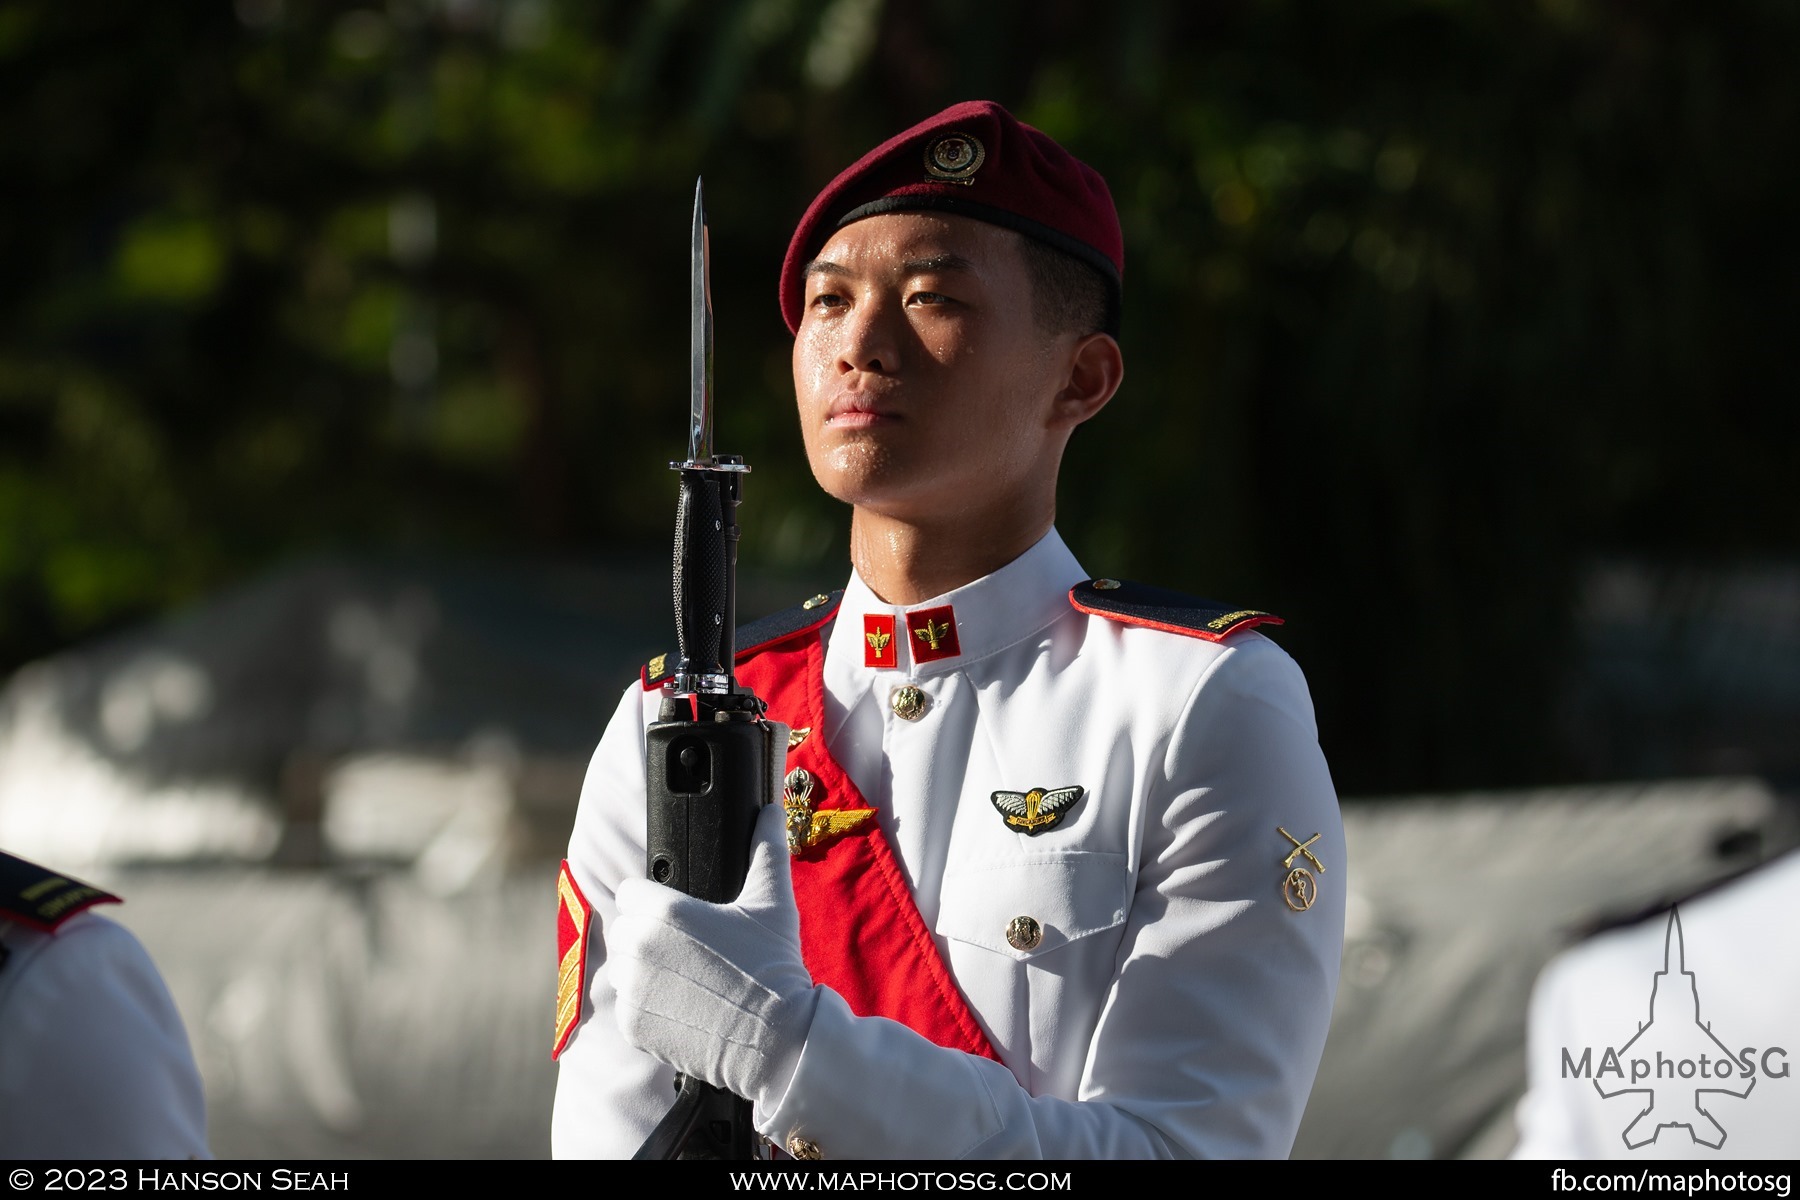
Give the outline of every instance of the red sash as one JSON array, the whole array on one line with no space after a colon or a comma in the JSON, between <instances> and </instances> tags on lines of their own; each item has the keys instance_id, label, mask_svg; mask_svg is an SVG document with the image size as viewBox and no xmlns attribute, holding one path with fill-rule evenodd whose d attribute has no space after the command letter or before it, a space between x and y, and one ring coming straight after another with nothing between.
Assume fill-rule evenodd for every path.
<instances>
[{"instance_id":1,"label":"red sash","mask_svg":"<svg viewBox=\"0 0 1800 1200\"><path fill-rule=\"evenodd\" d=\"M792 875L800 922L803 956L814 980L837 991L858 1015L886 1017L901 1022L937 1044L999 1060L952 977L920 915L897 860L876 819L868 822L793 859ZM822 636L817 627L747 652L738 665L738 677L768 704L771 718L812 733L788 753L787 768L803 767L814 776L818 810L869 808L845 770L826 752Z\"/></svg>"}]
</instances>

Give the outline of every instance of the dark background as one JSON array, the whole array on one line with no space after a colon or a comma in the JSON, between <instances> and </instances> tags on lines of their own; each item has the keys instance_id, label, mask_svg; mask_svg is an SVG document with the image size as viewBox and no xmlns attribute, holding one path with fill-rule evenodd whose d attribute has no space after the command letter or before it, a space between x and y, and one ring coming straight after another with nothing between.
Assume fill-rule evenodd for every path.
<instances>
[{"instance_id":1,"label":"dark background","mask_svg":"<svg viewBox=\"0 0 1800 1200\"><path fill-rule=\"evenodd\" d=\"M1126 230L1125 388L1064 464L1059 527L1087 568L1283 613L1279 639L1307 669L1339 790L1366 794L1797 767L1800 632L1794 342L1800 9L1785 1L1480 3L1119 0L1112 4L745 0L717 4L448 0L371 7L250 0L133 5L0 2L0 678L26 662L160 615L312 554L445 555L502 563L641 561L666 556L685 424L688 224L695 176L705 175L714 256L720 447L750 459L743 569L840 586L848 513L818 493L802 463L775 287L780 256L799 212L833 173L880 139L956 100L991 97L1058 138L1109 178Z\"/></svg>"}]
</instances>

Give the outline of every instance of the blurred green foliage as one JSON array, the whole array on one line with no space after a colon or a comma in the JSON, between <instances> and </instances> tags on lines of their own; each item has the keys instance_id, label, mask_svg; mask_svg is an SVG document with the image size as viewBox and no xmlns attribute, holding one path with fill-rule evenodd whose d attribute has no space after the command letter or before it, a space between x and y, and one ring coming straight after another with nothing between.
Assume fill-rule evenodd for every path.
<instances>
[{"instance_id":1,"label":"blurred green foliage","mask_svg":"<svg viewBox=\"0 0 1800 1200\"><path fill-rule=\"evenodd\" d=\"M1553 729L1576 570L1598 553L1678 557L1792 555L1800 541L1789 485L1800 444L1789 330L1800 281L1793 231L1800 11L1785 0L1297 3L1280 0L1049 2L418 0L371 7L272 0L95 5L9 0L0 24L0 671L308 550L345 545L592 555L667 547L686 384L686 233L695 176L705 175L715 263L722 448L750 458L744 564L812 571L824 586L844 575L844 514L813 489L799 450L774 279L789 231L817 188L873 143L956 99L992 97L1056 136L1108 175L1127 229L1126 389L1071 448L1059 523L1087 567L1284 612L1280 638L1309 670L1327 750L1345 792L1537 782L1569 775Z\"/></svg>"}]
</instances>

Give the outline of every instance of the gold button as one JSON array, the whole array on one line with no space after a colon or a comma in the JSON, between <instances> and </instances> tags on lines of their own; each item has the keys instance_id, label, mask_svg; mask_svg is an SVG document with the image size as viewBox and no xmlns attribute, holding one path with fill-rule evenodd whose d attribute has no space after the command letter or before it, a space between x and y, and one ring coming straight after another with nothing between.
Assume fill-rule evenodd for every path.
<instances>
[{"instance_id":1,"label":"gold button","mask_svg":"<svg viewBox=\"0 0 1800 1200\"><path fill-rule=\"evenodd\" d=\"M929 700L925 693L918 687L909 684L894 688L890 695L891 707L896 716L908 721L916 721L924 715L929 706Z\"/></svg>"},{"instance_id":2,"label":"gold button","mask_svg":"<svg viewBox=\"0 0 1800 1200\"><path fill-rule=\"evenodd\" d=\"M790 1156L797 1160L813 1161L822 1159L823 1155L818 1143L797 1134L789 1137L786 1148Z\"/></svg>"},{"instance_id":3,"label":"gold button","mask_svg":"<svg viewBox=\"0 0 1800 1200\"><path fill-rule=\"evenodd\" d=\"M1026 914L1014 918L1007 926L1006 937L1009 944L1014 948L1021 951L1030 951L1036 949L1042 942L1042 928L1038 921Z\"/></svg>"},{"instance_id":4,"label":"gold button","mask_svg":"<svg viewBox=\"0 0 1800 1200\"><path fill-rule=\"evenodd\" d=\"M1095 579L1092 586L1097 590L1115 590L1121 587L1120 581L1108 578Z\"/></svg>"},{"instance_id":5,"label":"gold button","mask_svg":"<svg viewBox=\"0 0 1800 1200\"><path fill-rule=\"evenodd\" d=\"M804 602L802 607L807 610L811 610L824 604L828 603L830 597L826 594L818 594Z\"/></svg>"}]
</instances>

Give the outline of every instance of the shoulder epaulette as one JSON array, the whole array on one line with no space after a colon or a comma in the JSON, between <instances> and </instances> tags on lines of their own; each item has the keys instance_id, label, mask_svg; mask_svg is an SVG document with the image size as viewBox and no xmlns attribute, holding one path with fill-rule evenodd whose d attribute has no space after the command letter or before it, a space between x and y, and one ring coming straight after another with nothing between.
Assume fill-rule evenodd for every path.
<instances>
[{"instance_id":1,"label":"shoulder epaulette","mask_svg":"<svg viewBox=\"0 0 1800 1200\"><path fill-rule=\"evenodd\" d=\"M842 589L828 593L820 593L799 604L739 627L737 631L735 658L740 663L748 656L771 645L820 627L835 615L843 596ZM676 654L666 651L649 660L640 674L643 688L654 690L674 674Z\"/></svg>"},{"instance_id":2,"label":"shoulder epaulette","mask_svg":"<svg viewBox=\"0 0 1800 1200\"><path fill-rule=\"evenodd\" d=\"M66 877L34 863L0 852L0 918L13 920L42 931L51 932L66 920L96 904L120 902L120 898L83 882Z\"/></svg>"},{"instance_id":3,"label":"shoulder epaulette","mask_svg":"<svg viewBox=\"0 0 1800 1200\"><path fill-rule=\"evenodd\" d=\"M1077 610L1123 623L1153 628L1185 636L1220 641L1233 632L1263 624L1282 624L1284 619L1261 610L1238 608L1139 583L1102 578L1085 581L1071 588L1068 599Z\"/></svg>"}]
</instances>

